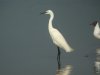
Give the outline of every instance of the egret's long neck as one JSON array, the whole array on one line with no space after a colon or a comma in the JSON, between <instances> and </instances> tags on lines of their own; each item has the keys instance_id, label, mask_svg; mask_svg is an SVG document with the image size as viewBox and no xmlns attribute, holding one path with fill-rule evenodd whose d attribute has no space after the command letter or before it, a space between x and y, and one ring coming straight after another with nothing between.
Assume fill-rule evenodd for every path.
<instances>
[{"instance_id":1,"label":"egret's long neck","mask_svg":"<svg viewBox=\"0 0 100 75\"><path fill-rule=\"evenodd\" d=\"M52 14L51 12L49 22L48 24L49 28L53 28L52 23L54 16L53 12Z\"/></svg>"}]
</instances>

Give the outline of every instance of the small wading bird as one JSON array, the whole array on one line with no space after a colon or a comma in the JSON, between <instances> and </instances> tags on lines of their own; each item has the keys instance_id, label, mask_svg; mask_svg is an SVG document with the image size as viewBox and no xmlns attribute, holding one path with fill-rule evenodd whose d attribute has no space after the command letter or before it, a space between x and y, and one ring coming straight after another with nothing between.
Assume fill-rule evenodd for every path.
<instances>
[{"instance_id":1,"label":"small wading bird","mask_svg":"<svg viewBox=\"0 0 100 75\"><path fill-rule=\"evenodd\" d=\"M94 27L94 32L93 33L94 37L97 37L95 38L100 39L100 31L99 22L98 21L95 21L89 25L93 25ZM95 67L94 65L96 73L100 73L100 49L97 49L96 56Z\"/></svg>"},{"instance_id":2,"label":"small wading bird","mask_svg":"<svg viewBox=\"0 0 100 75\"><path fill-rule=\"evenodd\" d=\"M100 39L100 31L99 22L98 21L95 21L89 25L93 25L94 27L94 32L93 33L94 37L97 37L95 38Z\"/></svg>"},{"instance_id":3,"label":"small wading bird","mask_svg":"<svg viewBox=\"0 0 100 75\"><path fill-rule=\"evenodd\" d=\"M100 31L99 22L97 21L92 22L90 25L92 25L94 27L93 36L98 39L100 39ZM85 57L90 57L87 55L85 55Z\"/></svg>"},{"instance_id":4,"label":"small wading bird","mask_svg":"<svg viewBox=\"0 0 100 75\"><path fill-rule=\"evenodd\" d=\"M68 43L63 36L57 29L53 27L52 23L54 16L54 14L52 10L47 10L47 11L40 13L42 14L46 14L50 15L50 17L48 25L48 29L53 42L57 47L58 51L58 54L57 59L59 62L60 64L60 49L58 48L61 48L65 50L67 52L72 52L73 50L74 49L70 47Z\"/></svg>"}]
</instances>

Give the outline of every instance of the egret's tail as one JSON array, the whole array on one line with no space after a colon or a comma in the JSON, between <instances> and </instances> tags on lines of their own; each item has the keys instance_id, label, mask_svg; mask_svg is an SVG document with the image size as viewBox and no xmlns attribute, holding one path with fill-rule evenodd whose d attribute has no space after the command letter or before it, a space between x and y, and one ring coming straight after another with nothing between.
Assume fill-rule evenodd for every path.
<instances>
[{"instance_id":1,"label":"egret's tail","mask_svg":"<svg viewBox=\"0 0 100 75\"><path fill-rule=\"evenodd\" d=\"M73 52L75 50L72 48L64 50L67 52Z\"/></svg>"},{"instance_id":2,"label":"egret's tail","mask_svg":"<svg viewBox=\"0 0 100 75\"><path fill-rule=\"evenodd\" d=\"M70 47L66 47L64 50L67 52L73 52L74 50L74 49Z\"/></svg>"}]
</instances>

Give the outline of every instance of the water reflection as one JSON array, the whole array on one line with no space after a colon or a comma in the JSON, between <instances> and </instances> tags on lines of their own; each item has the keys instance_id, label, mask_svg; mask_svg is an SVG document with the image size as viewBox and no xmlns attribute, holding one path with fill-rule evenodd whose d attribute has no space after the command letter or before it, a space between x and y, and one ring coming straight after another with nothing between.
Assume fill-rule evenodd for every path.
<instances>
[{"instance_id":1,"label":"water reflection","mask_svg":"<svg viewBox=\"0 0 100 75\"><path fill-rule=\"evenodd\" d=\"M98 74L100 74L100 49L97 49L96 51L96 55L95 68L95 72Z\"/></svg>"},{"instance_id":2,"label":"water reflection","mask_svg":"<svg viewBox=\"0 0 100 75\"><path fill-rule=\"evenodd\" d=\"M60 52L58 52L57 59L58 66L57 70L56 75L70 75L70 74L72 70L72 65L67 65L63 68L61 68L61 67L60 54Z\"/></svg>"},{"instance_id":3,"label":"water reflection","mask_svg":"<svg viewBox=\"0 0 100 75\"><path fill-rule=\"evenodd\" d=\"M70 75L70 74L72 70L72 66L71 65L67 65L63 68L61 68L57 70L56 75Z\"/></svg>"}]
</instances>

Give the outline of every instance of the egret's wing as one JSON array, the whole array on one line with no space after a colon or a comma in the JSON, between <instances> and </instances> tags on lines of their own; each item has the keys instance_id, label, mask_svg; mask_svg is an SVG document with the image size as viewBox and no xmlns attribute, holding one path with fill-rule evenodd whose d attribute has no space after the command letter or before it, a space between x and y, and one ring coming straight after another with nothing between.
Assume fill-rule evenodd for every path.
<instances>
[{"instance_id":1,"label":"egret's wing","mask_svg":"<svg viewBox=\"0 0 100 75\"><path fill-rule=\"evenodd\" d=\"M70 52L68 51L72 49L69 45L68 43L60 32L56 29L52 29L51 33L50 31L51 34L50 34L54 43L58 46L62 48L68 52Z\"/></svg>"},{"instance_id":2,"label":"egret's wing","mask_svg":"<svg viewBox=\"0 0 100 75\"><path fill-rule=\"evenodd\" d=\"M53 38L56 39L54 41L58 42L56 43L61 43L62 44L66 42L66 41L62 34L56 29L53 30L53 36L54 34Z\"/></svg>"}]
</instances>

